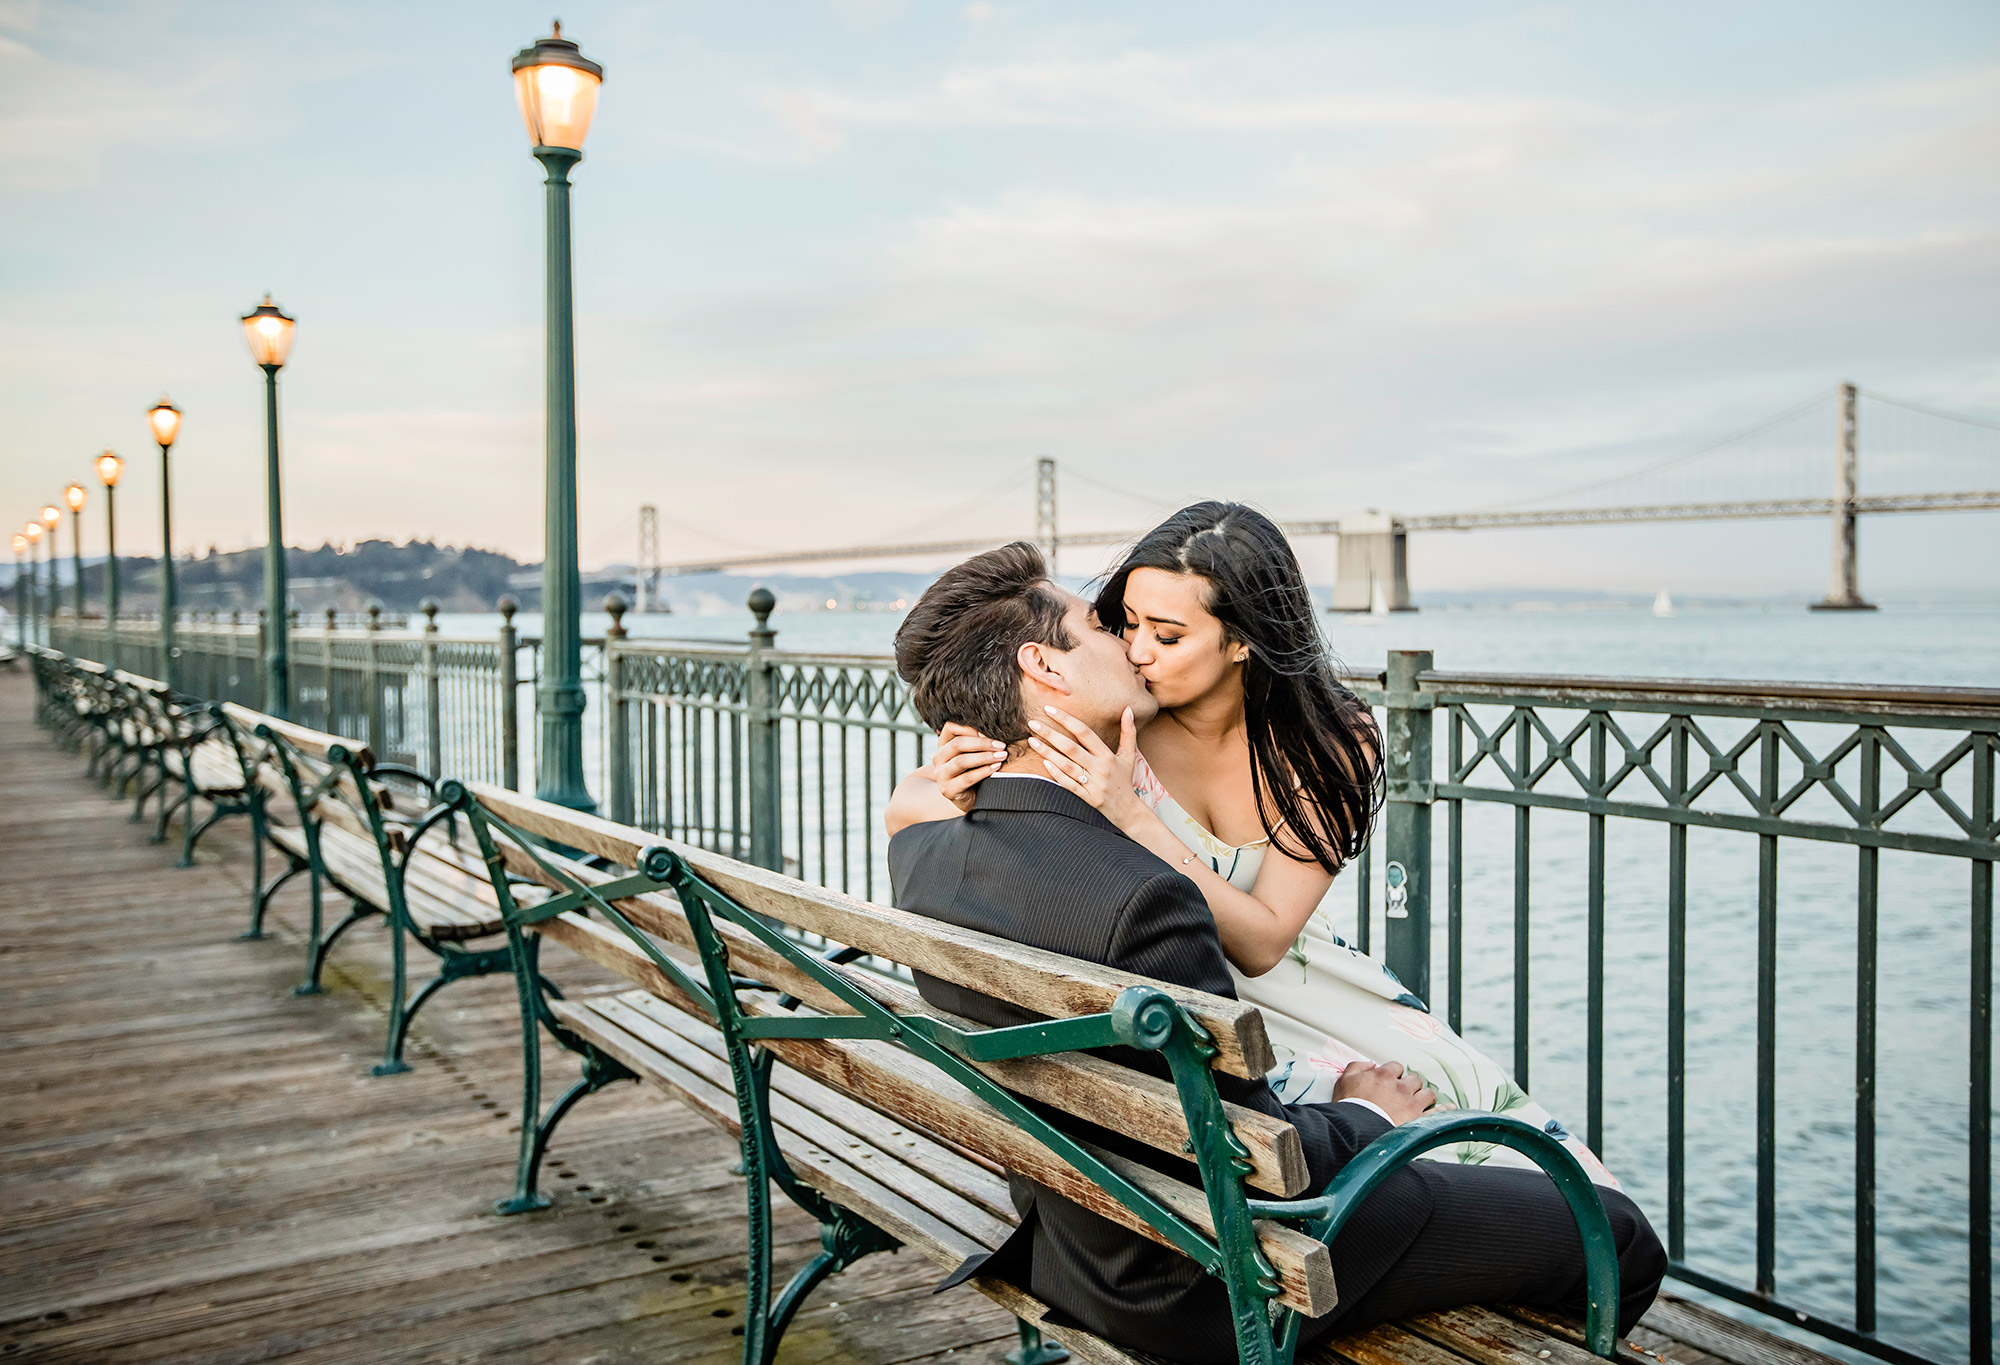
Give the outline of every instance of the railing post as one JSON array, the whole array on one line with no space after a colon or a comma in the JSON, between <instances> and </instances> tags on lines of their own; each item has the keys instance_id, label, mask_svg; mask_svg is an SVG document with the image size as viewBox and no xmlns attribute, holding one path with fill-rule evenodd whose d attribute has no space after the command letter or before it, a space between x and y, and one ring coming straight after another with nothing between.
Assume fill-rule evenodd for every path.
<instances>
[{"instance_id":1,"label":"railing post","mask_svg":"<svg viewBox=\"0 0 2000 1365\"><path fill-rule=\"evenodd\" d=\"M1390 651L1386 677L1385 773L1386 783L1384 896L1385 898L1385 963L1411 993L1428 1003L1430 996L1430 927L1433 778L1433 698L1419 693L1419 676L1434 666L1431 651Z\"/></svg>"},{"instance_id":2,"label":"railing post","mask_svg":"<svg viewBox=\"0 0 2000 1365\"><path fill-rule=\"evenodd\" d=\"M387 755L384 732L384 710L379 667L379 647L378 640L382 607L381 602L371 602L367 610L368 619L365 652L365 674L368 740L369 747L379 759Z\"/></svg>"},{"instance_id":3,"label":"railing post","mask_svg":"<svg viewBox=\"0 0 2000 1365\"><path fill-rule=\"evenodd\" d=\"M750 634L746 691L749 761L750 862L775 871L784 871L781 841L781 758L775 665L769 660L776 634L767 624L776 602L770 590L760 587L752 590L747 603L757 622Z\"/></svg>"},{"instance_id":4,"label":"railing post","mask_svg":"<svg viewBox=\"0 0 2000 1365\"><path fill-rule=\"evenodd\" d=\"M338 619L337 607L330 605L323 610L324 625L320 644L321 652L320 682L322 695L321 730L330 733L335 732L335 650L334 645Z\"/></svg>"},{"instance_id":5,"label":"railing post","mask_svg":"<svg viewBox=\"0 0 2000 1365\"><path fill-rule=\"evenodd\" d=\"M519 729L517 657L518 640L513 620L519 604L512 596L503 596L497 604L502 620L497 641L502 783L510 790L519 790Z\"/></svg>"},{"instance_id":6,"label":"railing post","mask_svg":"<svg viewBox=\"0 0 2000 1365\"><path fill-rule=\"evenodd\" d=\"M426 619L421 655L421 664L425 689L426 727L426 772L436 780L443 777L442 747L441 692L436 636L438 629L435 618L440 604L433 598L426 597L419 605Z\"/></svg>"},{"instance_id":7,"label":"railing post","mask_svg":"<svg viewBox=\"0 0 2000 1365\"><path fill-rule=\"evenodd\" d=\"M614 823L630 825L633 821L634 807L631 778L629 713L622 692L620 645L628 633L621 623L629 605L621 594L615 591L605 597L603 608L610 618L603 648L603 679L607 749L606 760L609 817Z\"/></svg>"},{"instance_id":8,"label":"railing post","mask_svg":"<svg viewBox=\"0 0 2000 1365\"><path fill-rule=\"evenodd\" d=\"M265 654L265 644L267 632L267 610L260 607L258 611L256 639L258 660L262 660ZM260 673L259 699L259 709L270 715L270 699L268 695L268 674ZM162 645L163 663L170 663L171 647L163 634ZM163 630L169 630L170 626L163 616Z\"/></svg>"}]
</instances>

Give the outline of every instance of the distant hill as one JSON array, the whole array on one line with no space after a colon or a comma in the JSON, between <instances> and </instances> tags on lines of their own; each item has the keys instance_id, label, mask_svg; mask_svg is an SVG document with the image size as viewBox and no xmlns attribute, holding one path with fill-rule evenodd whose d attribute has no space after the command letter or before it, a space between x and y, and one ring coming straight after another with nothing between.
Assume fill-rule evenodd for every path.
<instances>
[{"instance_id":1,"label":"distant hill","mask_svg":"<svg viewBox=\"0 0 2000 1365\"><path fill-rule=\"evenodd\" d=\"M414 612L425 597L435 597L445 611L489 611L509 590L508 577L530 567L497 552L414 541L401 545L385 540L370 540L343 547L327 544L315 549L291 548L286 552L291 604L308 615L332 606L344 612L363 610L376 601L389 611ZM182 609L253 612L263 601L263 552L262 547L177 560L176 592ZM143 612L157 609L160 595L157 558L119 556L121 610ZM102 607L105 572L103 559L85 562L85 591L92 610ZM58 580L71 581L67 561L59 563ZM513 594L531 607L540 594Z\"/></svg>"}]
</instances>

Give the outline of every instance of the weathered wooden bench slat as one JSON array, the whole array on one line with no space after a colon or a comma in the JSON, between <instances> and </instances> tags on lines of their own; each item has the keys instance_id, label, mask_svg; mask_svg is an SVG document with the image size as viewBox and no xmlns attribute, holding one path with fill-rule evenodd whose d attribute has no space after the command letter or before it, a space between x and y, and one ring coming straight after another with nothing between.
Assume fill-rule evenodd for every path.
<instances>
[{"instance_id":1,"label":"weathered wooden bench slat","mask_svg":"<svg viewBox=\"0 0 2000 1365\"><path fill-rule=\"evenodd\" d=\"M1300 1353L1305 1362L1344 1362L1348 1365L1465 1365L1464 1358L1396 1325L1382 1324L1362 1332L1330 1339Z\"/></svg>"},{"instance_id":2,"label":"weathered wooden bench slat","mask_svg":"<svg viewBox=\"0 0 2000 1365\"><path fill-rule=\"evenodd\" d=\"M986 1104L946 1078L906 1064L900 1052L884 1044L841 1040L769 1039L762 1045L795 1069L852 1093L863 1093L926 1131L981 1152L1102 1215L1165 1245L1167 1241L1156 1230ZM1288 1228L1267 1224L1260 1239L1283 1285L1279 1301L1316 1317L1332 1309L1338 1298L1325 1245ZM615 930L567 913L538 925L546 935L639 983L682 1009L701 1009ZM1215 1232L1206 1200L1198 1189L1133 1163L1118 1163L1123 1173L1209 1236ZM752 1017L785 1014L775 1003L747 996L742 1003Z\"/></svg>"},{"instance_id":3,"label":"weathered wooden bench slat","mask_svg":"<svg viewBox=\"0 0 2000 1365\"><path fill-rule=\"evenodd\" d=\"M1400 1323L1409 1331L1481 1365L1573 1365L1590 1365L1600 1359L1581 1346L1550 1335L1542 1329L1487 1308L1473 1306L1416 1315Z\"/></svg>"},{"instance_id":4,"label":"weathered wooden bench slat","mask_svg":"<svg viewBox=\"0 0 2000 1365\"><path fill-rule=\"evenodd\" d=\"M491 784L467 783L468 790L493 813L518 828L634 867L643 848L661 844L673 850L704 878L749 909L968 988L1007 999L1025 1009L1059 1018L1107 1011L1121 992L1135 985L1162 990L1207 1031L1218 1050L1213 1066L1246 1079L1264 1076L1276 1063L1259 1012L1251 1005L1172 986L1010 942L820 888L803 898L791 879L691 846L651 836L597 817L558 809Z\"/></svg>"},{"instance_id":5,"label":"weathered wooden bench slat","mask_svg":"<svg viewBox=\"0 0 2000 1365\"><path fill-rule=\"evenodd\" d=\"M784 1129L807 1139L831 1155L855 1166L987 1249L995 1247L1012 1231L1013 1223L1004 1180L945 1149L917 1130L904 1128L899 1136L890 1135L880 1114L788 1068L779 1067L772 1076L773 1114ZM703 1074L719 1085L729 1080L728 1061L719 1033L668 1007L649 1013L635 993L591 1001L588 1007L655 1048L681 1047L684 1060L699 1052ZM1005 1219L966 1196L981 1191L1009 1212Z\"/></svg>"},{"instance_id":6,"label":"weathered wooden bench slat","mask_svg":"<svg viewBox=\"0 0 2000 1365\"><path fill-rule=\"evenodd\" d=\"M942 1212L963 1202L966 1210L947 1219L974 1236L983 1237L997 1230L1002 1237L1014 1224L1015 1216L1004 1175L867 1104L864 1100L848 1096L789 1067L775 1067L773 1081L774 1091L814 1110L850 1133L850 1139L893 1153L899 1163L916 1168L927 1182L946 1192L944 1204L933 1206ZM644 1037L655 1029L673 1032L711 1054L725 1068L728 1062L718 1031L639 990L596 1001L605 1014L625 1023L629 1031Z\"/></svg>"},{"instance_id":7,"label":"weathered wooden bench slat","mask_svg":"<svg viewBox=\"0 0 2000 1365\"><path fill-rule=\"evenodd\" d=\"M1191 1135L1173 1083L1084 1053L1069 1053L975 1065L1010 1089L1131 1136L1163 1151L1180 1153ZM1224 1106L1253 1166L1248 1178L1259 1188L1283 1196L1299 1194L1309 1178L1297 1129L1280 1119L1234 1104ZM848 1007L778 955L732 925L717 926L729 945L735 970L833 1013L851 1013ZM616 901L617 906L638 928L693 953L695 938L677 904L663 893ZM977 1027L929 1004L906 986L871 972L851 968L843 974L861 989L898 1012L923 1014L960 1027ZM593 960L623 974L628 966L649 974L641 983L648 984L657 971L623 936L612 932L591 945ZM502 848L510 869L559 887L527 854ZM560 870L586 885L603 885L611 875L565 861Z\"/></svg>"},{"instance_id":8,"label":"weathered wooden bench slat","mask_svg":"<svg viewBox=\"0 0 2000 1365\"><path fill-rule=\"evenodd\" d=\"M969 1235L877 1178L879 1171L865 1171L791 1126L794 1107L781 1116L774 1110L773 1121L795 1174L805 1183L857 1212L944 1270L954 1269L969 1256L991 1249L998 1241ZM693 1107L725 1130L740 1135L740 1120L732 1092L707 1072L701 1058L722 1066L721 1078L727 1079L727 1066L670 1031L663 1050L617 1026L616 1022L589 1006L557 1001L551 1006L567 1026L588 1032L595 1042L647 1081ZM1079 1330L1062 1328L1064 1342L1078 1358L1094 1365L1149 1365L1147 1359ZM974 1284L1024 1320L1039 1324L1047 1318L1048 1307L1018 1287L980 1277Z\"/></svg>"}]
</instances>

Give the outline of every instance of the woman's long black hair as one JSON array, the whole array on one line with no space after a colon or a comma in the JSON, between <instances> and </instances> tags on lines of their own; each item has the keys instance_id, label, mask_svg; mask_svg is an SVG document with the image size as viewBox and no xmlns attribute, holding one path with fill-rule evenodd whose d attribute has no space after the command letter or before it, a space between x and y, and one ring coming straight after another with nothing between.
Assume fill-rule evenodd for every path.
<instances>
[{"instance_id":1,"label":"woman's long black hair","mask_svg":"<svg viewBox=\"0 0 2000 1365\"><path fill-rule=\"evenodd\" d=\"M1100 622L1120 630L1128 619L1123 596L1132 570L1150 568L1198 576L1208 585L1207 608L1222 623L1227 639L1249 647L1243 677L1253 788L1266 833L1280 850L1301 861L1311 860L1332 874L1361 851L1382 800L1381 738L1370 709L1338 680L1296 557L1283 532L1262 513L1243 505L1209 500L1180 510L1142 538L1107 579L1094 605Z\"/></svg>"}]
</instances>

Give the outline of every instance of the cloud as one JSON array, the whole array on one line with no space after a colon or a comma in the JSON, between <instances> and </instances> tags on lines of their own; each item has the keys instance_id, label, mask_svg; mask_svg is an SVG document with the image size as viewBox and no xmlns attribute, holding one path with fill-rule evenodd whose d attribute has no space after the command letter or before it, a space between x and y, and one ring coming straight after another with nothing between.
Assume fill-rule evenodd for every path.
<instances>
[{"instance_id":1,"label":"cloud","mask_svg":"<svg viewBox=\"0 0 2000 1365\"><path fill-rule=\"evenodd\" d=\"M1314 90L1284 95L1246 94L1230 89L1223 73L1201 57L1137 50L1093 58L1053 58L949 68L930 87L902 94L861 95L817 87L777 88L766 93L766 104L781 124L811 150L840 147L852 129L895 127L951 128L1106 127L1228 131L1243 133L1418 130L1464 133L1532 124L1586 127L1616 118L1608 109L1583 102L1533 95L1440 93L1420 91Z\"/></svg>"},{"instance_id":2,"label":"cloud","mask_svg":"<svg viewBox=\"0 0 2000 1365\"><path fill-rule=\"evenodd\" d=\"M233 73L229 63L214 63L195 75L173 84L155 84L127 72L66 63L45 55L25 42L0 35L0 136L12 150L3 173L16 184L42 189L62 189L96 181L105 155L122 148L154 148L221 138L232 131L232 124L206 97Z\"/></svg>"}]
</instances>

